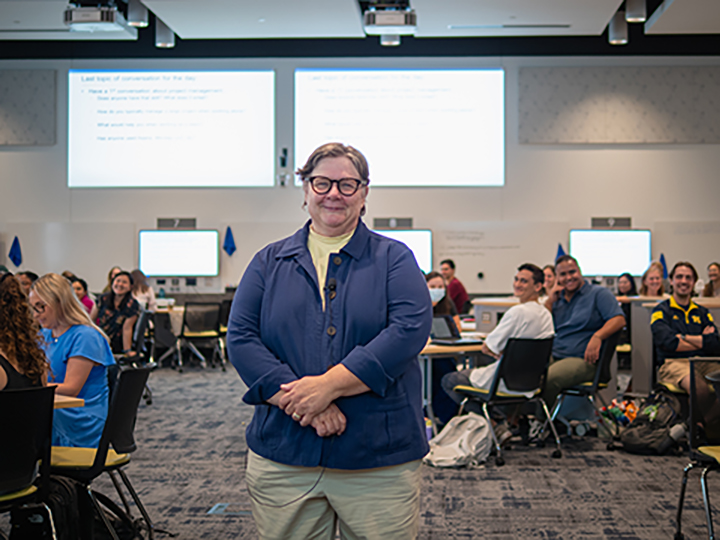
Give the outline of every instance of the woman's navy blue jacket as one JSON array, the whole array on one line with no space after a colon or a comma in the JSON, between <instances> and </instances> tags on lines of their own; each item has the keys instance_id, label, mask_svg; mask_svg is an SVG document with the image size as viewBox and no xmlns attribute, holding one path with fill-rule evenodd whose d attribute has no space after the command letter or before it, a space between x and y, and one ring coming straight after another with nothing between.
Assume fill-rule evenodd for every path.
<instances>
[{"instance_id":1,"label":"woman's navy blue jacket","mask_svg":"<svg viewBox=\"0 0 720 540\"><path fill-rule=\"evenodd\" d=\"M310 222L292 236L269 245L255 255L243 276L233 302L227 337L230 359L249 389L242 400L255 406L255 413L247 431L247 445L259 455L283 464L301 466L323 466L342 469L362 469L395 465L422 458L428 451L422 411L421 374L417 356L427 342L432 320L432 308L425 280L410 250L403 244L372 232L360 221L351 239L339 253L330 255L325 289L327 308L323 311L316 273L307 245ZM320 438L312 427L302 427L277 407L265 402L280 390L280 385L308 375L319 375L340 362L372 390L362 395L340 398L335 402L347 418L347 430L340 436Z\"/></svg>"}]
</instances>

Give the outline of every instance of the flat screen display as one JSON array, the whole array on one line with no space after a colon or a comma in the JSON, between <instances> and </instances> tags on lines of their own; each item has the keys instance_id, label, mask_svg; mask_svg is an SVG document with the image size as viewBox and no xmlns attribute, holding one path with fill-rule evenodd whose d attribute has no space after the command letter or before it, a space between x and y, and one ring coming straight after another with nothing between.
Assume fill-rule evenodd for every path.
<instances>
[{"instance_id":1,"label":"flat screen display","mask_svg":"<svg viewBox=\"0 0 720 540\"><path fill-rule=\"evenodd\" d=\"M628 271L632 276L641 276L648 267L651 261L651 231L647 230L571 230L569 236L569 254L577 260L584 275L591 276L617 276Z\"/></svg>"},{"instance_id":2,"label":"flat screen display","mask_svg":"<svg viewBox=\"0 0 720 540\"><path fill-rule=\"evenodd\" d=\"M68 76L68 187L73 188L166 187L233 187L274 185L275 112L274 71L180 71L70 70Z\"/></svg>"},{"instance_id":3,"label":"flat screen display","mask_svg":"<svg viewBox=\"0 0 720 540\"><path fill-rule=\"evenodd\" d=\"M219 275L219 233L215 230L197 230L187 231L165 230L143 230L139 232L138 268L149 277L212 277Z\"/></svg>"},{"instance_id":4,"label":"flat screen display","mask_svg":"<svg viewBox=\"0 0 720 540\"><path fill-rule=\"evenodd\" d=\"M302 166L315 148L328 142L341 142L359 149L369 161L371 186L503 186L505 174L505 128L504 71L500 69L436 69L432 70L370 69L296 69L295 74L295 152L296 168Z\"/></svg>"},{"instance_id":5,"label":"flat screen display","mask_svg":"<svg viewBox=\"0 0 720 540\"><path fill-rule=\"evenodd\" d=\"M405 244L413 253L418 265L422 272L427 273L432 270L432 230L375 230L374 232L401 242Z\"/></svg>"}]
</instances>

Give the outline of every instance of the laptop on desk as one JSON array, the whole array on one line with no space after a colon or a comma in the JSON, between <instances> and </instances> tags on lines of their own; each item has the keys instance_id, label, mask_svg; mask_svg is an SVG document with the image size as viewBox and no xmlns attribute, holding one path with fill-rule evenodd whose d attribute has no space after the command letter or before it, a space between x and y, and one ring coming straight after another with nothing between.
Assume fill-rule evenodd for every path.
<instances>
[{"instance_id":1,"label":"laptop on desk","mask_svg":"<svg viewBox=\"0 0 720 540\"><path fill-rule=\"evenodd\" d=\"M433 318L431 330L431 344L436 345L462 346L463 345L480 345L484 342L481 340L461 337L452 317L448 315L443 316L437 316Z\"/></svg>"}]
</instances>

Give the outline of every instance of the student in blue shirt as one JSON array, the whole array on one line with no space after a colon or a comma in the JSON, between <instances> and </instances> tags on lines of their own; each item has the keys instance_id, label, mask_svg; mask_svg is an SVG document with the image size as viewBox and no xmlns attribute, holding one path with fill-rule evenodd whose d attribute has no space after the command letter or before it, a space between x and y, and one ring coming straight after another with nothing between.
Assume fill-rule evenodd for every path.
<instances>
[{"instance_id":1,"label":"student in blue shirt","mask_svg":"<svg viewBox=\"0 0 720 540\"><path fill-rule=\"evenodd\" d=\"M93 324L67 279L57 274L49 273L40 278L33 284L29 297L30 306L43 329L42 334L45 340L45 350L50 363L49 383L57 386L55 393L85 399L84 407L60 409L54 411L52 442L53 446L96 448L99 443L107 416L109 392L107 378L107 366L115 363L107 337Z\"/></svg>"},{"instance_id":2,"label":"student in blue shirt","mask_svg":"<svg viewBox=\"0 0 720 540\"><path fill-rule=\"evenodd\" d=\"M625 319L618 301L610 290L590 283L583 278L577 261L569 255L564 255L556 260L557 280L544 306L552 312L555 329L555 338L553 344L553 362L549 368L545 391L543 398L551 408L561 391L578 384L592 380L595 373L602 341L621 330L625 324Z\"/></svg>"}]
</instances>

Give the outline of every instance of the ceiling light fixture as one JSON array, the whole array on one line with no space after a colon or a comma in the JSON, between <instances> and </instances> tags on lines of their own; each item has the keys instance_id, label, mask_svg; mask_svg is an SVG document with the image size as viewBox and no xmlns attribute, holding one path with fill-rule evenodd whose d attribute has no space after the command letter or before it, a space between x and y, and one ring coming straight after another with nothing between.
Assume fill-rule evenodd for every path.
<instances>
[{"instance_id":1,"label":"ceiling light fixture","mask_svg":"<svg viewBox=\"0 0 720 540\"><path fill-rule=\"evenodd\" d=\"M647 21L646 0L626 0L625 20L630 23L641 23Z\"/></svg>"},{"instance_id":2,"label":"ceiling light fixture","mask_svg":"<svg viewBox=\"0 0 720 540\"><path fill-rule=\"evenodd\" d=\"M401 42L401 35L414 35L417 27L417 19L415 11L411 9L400 10L394 9L378 9L372 8L363 13L364 32L368 35L376 35L380 36L380 44L384 46L398 46Z\"/></svg>"},{"instance_id":3,"label":"ceiling light fixture","mask_svg":"<svg viewBox=\"0 0 720 540\"><path fill-rule=\"evenodd\" d=\"M628 43L628 27L625 18L625 12L618 10L612 18L608 27L608 40L611 45L624 45Z\"/></svg>"},{"instance_id":4,"label":"ceiling light fixture","mask_svg":"<svg viewBox=\"0 0 720 540\"><path fill-rule=\"evenodd\" d=\"M140 0L128 0L127 17L128 25L139 28L144 28L148 26L149 22L148 10L147 9Z\"/></svg>"},{"instance_id":5,"label":"ceiling light fixture","mask_svg":"<svg viewBox=\"0 0 720 540\"><path fill-rule=\"evenodd\" d=\"M380 44L383 46L399 46L401 43L401 39L400 35L394 34L384 34L380 36Z\"/></svg>"},{"instance_id":6,"label":"ceiling light fixture","mask_svg":"<svg viewBox=\"0 0 720 540\"><path fill-rule=\"evenodd\" d=\"M157 48L173 48L175 45L175 33L163 21L156 17L155 20L155 44Z\"/></svg>"}]
</instances>

